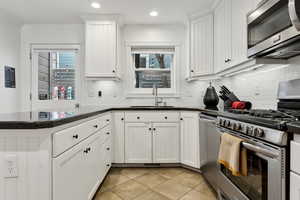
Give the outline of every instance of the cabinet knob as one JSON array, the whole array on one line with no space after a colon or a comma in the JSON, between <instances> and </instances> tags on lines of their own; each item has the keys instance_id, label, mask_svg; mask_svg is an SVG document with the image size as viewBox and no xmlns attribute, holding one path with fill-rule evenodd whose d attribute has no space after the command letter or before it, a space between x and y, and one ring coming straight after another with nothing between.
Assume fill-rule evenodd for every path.
<instances>
[{"instance_id":1,"label":"cabinet knob","mask_svg":"<svg viewBox=\"0 0 300 200\"><path fill-rule=\"evenodd\" d=\"M108 167L111 165L109 164L105 165Z\"/></svg>"},{"instance_id":2,"label":"cabinet knob","mask_svg":"<svg viewBox=\"0 0 300 200\"><path fill-rule=\"evenodd\" d=\"M191 70L192 74L194 71L195 70Z\"/></svg>"},{"instance_id":3,"label":"cabinet knob","mask_svg":"<svg viewBox=\"0 0 300 200\"><path fill-rule=\"evenodd\" d=\"M124 121L124 118L121 118L122 121Z\"/></svg>"},{"instance_id":4,"label":"cabinet knob","mask_svg":"<svg viewBox=\"0 0 300 200\"><path fill-rule=\"evenodd\" d=\"M153 128L154 131L156 131L156 128Z\"/></svg>"},{"instance_id":5,"label":"cabinet knob","mask_svg":"<svg viewBox=\"0 0 300 200\"><path fill-rule=\"evenodd\" d=\"M181 121L183 121L183 118L180 118Z\"/></svg>"},{"instance_id":6,"label":"cabinet knob","mask_svg":"<svg viewBox=\"0 0 300 200\"><path fill-rule=\"evenodd\" d=\"M168 119L167 115L166 117L165 115L165 119Z\"/></svg>"},{"instance_id":7,"label":"cabinet knob","mask_svg":"<svg viewBox=\"0 0 300 200\"><path fill-rule=\"evenodd\" d=\"M78 139L79 135L78 137L78 134L74 135L73 136L74 139Z\"/></svg>"},{"instance_id":8,"label":"cabinet knob","mask_svg":"<svg viewBox=\"0 0 300 200\"><path fill-rule=\"evenodd\" d=\"M109 120L111 119L106 119L107 122L111 121Z\"/></svg>"},{"instance_id":9,"label":"cabinet knob","mask_svg":"<svg viewBox=\"0 0 300 200\"><path fill-rule=\"evenodd\" d=\"M107 151L111 150L109 149L111 148L106 148Z\"/></svg>"},{"instance_id":10,"label":"cabinet knob","mask_svg":"<svg viewBox=\"0 0 300 200\"><path fill-rule=\"evenodd\" d=\"M137 118L138 119L140 119L139 115Z\"/></svg>"},{"instance_id":11,"label":"cabinet knob","mask_svg":"<svg viewBox=\"0 0 300 200\"><path fill-rule=\"evenodd\" d=\"M105 133L108 135L111 133L109 132Z\"/></svg>"},{"instance_id":12,"label":"cabinet knob","mask_svg":"<svg viewBox=\"0 0 300 200\"><path fill-rule=\"evenodd\" d=\"M98 125L94 125L94 128L98 128Z\"/></svg>"},{"instance_id":13,"label":"cabinet knob","mask_svg":"<svg viewBox=\"0 0 300 200\"><path fill-rule=\"evenodd\" d=\"M111 71L114 73L115 73L115 70Z\"/></svg>"},{"instance_id":14,"label":"cabinet knob","mask_svg":"<svg viewBox=\"0 0 300 200\"><path fill-rule=\"evenodd\" d=\"M149 128L149 132L150 131L153 129Z\"/></svg>"}]
</instances>

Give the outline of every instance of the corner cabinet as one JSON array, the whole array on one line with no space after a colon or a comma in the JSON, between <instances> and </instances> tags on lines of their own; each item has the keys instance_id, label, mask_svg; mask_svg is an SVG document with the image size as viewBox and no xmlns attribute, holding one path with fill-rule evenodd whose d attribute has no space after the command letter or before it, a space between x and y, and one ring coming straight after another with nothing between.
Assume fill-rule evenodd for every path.
<instances>
[{"instance_id":1,"label":"corner cabinet","mask_svg":"<svg viewBox=\"0 0 300 200\"><path fill-rule=\"evenodd\" d=\"M200 144L199 131L200 133L199 124L199 113L195 112L182 112L181 115L181 125L180 123L181 129L181 163L188 166L200 169Z\"/></svg>"},{"instance_id":2,"label":"corner cabinet","mask_svg":"<svg viewBox=\"0 0 300 200\"><path fill-rule=\"evenodd\" d=\"M195 77L214 74L213 66L213 14L208 14L208 15L191 20L190 25L190 77Z\"/></svg>"},{"instance_id":3,"label":"corner cabinet","mask_svg":"<svg viewBox=\"0 0 300 200\"><path fill-rule=\"evenodd\" d=\"M85 75L87 78L91 78L95 79L100 78L119 78L118 61L118 35L119 35L118 31L119 27L116 21L86 21L85 26Z\"/></svg>"}]
</instances>

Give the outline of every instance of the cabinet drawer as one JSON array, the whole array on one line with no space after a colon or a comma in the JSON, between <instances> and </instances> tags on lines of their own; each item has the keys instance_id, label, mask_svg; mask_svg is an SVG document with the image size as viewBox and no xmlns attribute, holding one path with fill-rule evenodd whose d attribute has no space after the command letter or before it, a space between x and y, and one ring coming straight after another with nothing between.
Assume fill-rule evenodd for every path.
<instances>
[{"instance_id":1,"label":"cabinet drawer","mask_svg":"<svg viewBox=\"0 0 300 200\"><path fill-rule=\"evenodd\" d=\"M103 116L83 123L71 128L66 129L54 134L53 139L53 156L55 157L62 153L71 147L77 144L84 139L106 126L110 123L110 119L109 115L107 116Z\"/></svg>"},{"instance_id":2,"label":"cabinet drawer","mask_svg":"<svg viewBox=\"0 0 300 200\"><path fill-rule=\"evenodd\" d=\"M177 112L129 112L125 113L125 120L128 122L175 122L179 121L179 113Z\"/></svg>"},{"instance_id":3,"label":"cabinet drawer","mask_svg":"<svg viewBox=\"0 0 300 200\"><path fill-rule=\"evenodd\" d=\"M298 158L300 154L300 143L299 143L292 141L291 142L291 170L295 172L300 174L300 160Z\"/></svg>"}]
</instances>

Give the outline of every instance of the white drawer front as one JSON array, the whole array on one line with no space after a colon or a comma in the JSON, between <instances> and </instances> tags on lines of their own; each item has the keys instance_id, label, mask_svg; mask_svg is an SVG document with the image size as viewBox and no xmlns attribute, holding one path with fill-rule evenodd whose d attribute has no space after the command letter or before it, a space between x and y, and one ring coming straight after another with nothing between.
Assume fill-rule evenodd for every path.
<instances>
[{"instance_id":1,"label":"white drawer front","mask_svg":"<svg viewBox=\"0 0 300 200\"><path fill-rule=\"evenodd\" d=\"M110 115L107 115L100 117L83 123L78 125L71 128L66 129L54 134L53 139L53 156L55 157L62 153L71 147L77 144L81 141L98 131L104 127L108 126L109 123L110 125L111 118L110 120Z\"/></svg>"},{"instance_id":2,"label":"white drawer front","mask_svg":"<svg viewBox=\"0 0 300 200\"><path fill-rule=\"evenodd\" d=\"M126 112L125 115L125 121L128 122L175 122L179 121L179 113L177 112L164 112L159 111L155 112Z\"/></svg>"},{"instance_id":3,"label":"white drawer front","mask_svg":"<svg viewBox=\"0 0 300 200\"><path fill-rule=\"evenodd\" d=\"M298 158L300 154L300 143L299 143L292 141L291 142L291 170L295 172L300 174L300 160Z\"/></svg>"}]
</instances>

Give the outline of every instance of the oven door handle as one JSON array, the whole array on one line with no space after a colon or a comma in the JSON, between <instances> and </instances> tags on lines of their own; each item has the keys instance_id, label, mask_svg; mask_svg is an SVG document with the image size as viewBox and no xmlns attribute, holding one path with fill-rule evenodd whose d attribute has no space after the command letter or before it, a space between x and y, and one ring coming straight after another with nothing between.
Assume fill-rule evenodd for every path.
<instances>
[{"instance_id":1,"label":"oven door handle","mask_svg":"<svg viewBox=\"0 0 300 200\"><path fill-rule=\"evenodd\" d=\"M275 153L267 149L251 144L247 142L242 142L242 146L247 149L253 151L257 153L260 153L270 158L278 158L279 156L279 154L277 153Z\"/></svg>"}]
</instances>

